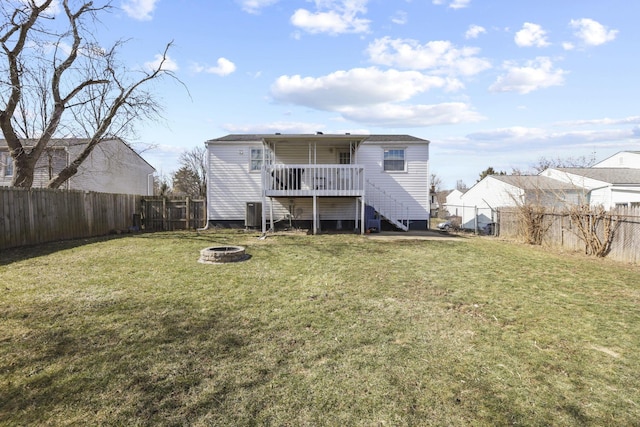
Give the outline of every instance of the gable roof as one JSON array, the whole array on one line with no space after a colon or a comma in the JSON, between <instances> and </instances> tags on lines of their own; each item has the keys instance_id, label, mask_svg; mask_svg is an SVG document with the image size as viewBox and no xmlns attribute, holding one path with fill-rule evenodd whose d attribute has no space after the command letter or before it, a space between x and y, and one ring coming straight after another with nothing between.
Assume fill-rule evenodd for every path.
<instances>
[{"instance_id":1,"label":"gable roof","mask_svg":"<svg viewBox=\"0 0 640 427\"><path fill-rule=\"evenodd\" d=\"M556 170L608 183L624 185L635 184L640 185L640 169L628 168L554 168Z\"/></svg>"},{"instance_id":2,"label":"gable roof","mask_svg":"<svg viewBox=\"0 0 640 427\"><path fill-rule=\"evenodd\" d=\"M524 190L575 190L579 188L571 183L564 182L544 176L534 175L489 175L491 177Z\"/></svg>"},{"instance_id":3,"label":"gable roof","mask_svg":"<svg viewBox=\"0 0 640 427\"><path fill-rule=\"evenodd\" d=\"M614 157L619 157L621 161L619 166L623 166L622 161L624 155L631 155L631 157L640 156L640 151L628 150L624 150L626 151L620 151L596 163L591 167L595 168L599 168L601 164L606 163L611 159L616 158Z\"/></svg>"},{"instance_id":4,"label":"gable roof","mask_svg":"<svg viewBox=\"0 0 640 427\"><path fill-rule=\"evenodd\" d=\"M71 147L86 145L91 140L88 138L52 138L46 148L48 150L60 150ZM104 138L104 141L118 141L127 148L151 168L155 171L155 168L126 142L120 138L116 137ZM31 147L35 145L36 141L35 139L27 139L22 141L26 147ZM5 139L0 139L0 150L9 147Z\"/></svg>"},{"instance_id":5,"label":"gable roof","mask_svg":"<svg viewBox=\"0 0 640 427\"><path fill-rule=\"evenodd\" d=\"M316 140L320 141L325 140L355 140L373 142L421 142L428 143L431 141L409 135L403 134L375 134L371 135L359 134L351 134L347 133L343 134L284 134L277 133L273 134L231 134L221 137L208 140L204 144L215 142L250 142L260 141L264 139L269 140L275 139L292 140L298 140L302 139L309 140Z\"/></svg>"}]
</instances>

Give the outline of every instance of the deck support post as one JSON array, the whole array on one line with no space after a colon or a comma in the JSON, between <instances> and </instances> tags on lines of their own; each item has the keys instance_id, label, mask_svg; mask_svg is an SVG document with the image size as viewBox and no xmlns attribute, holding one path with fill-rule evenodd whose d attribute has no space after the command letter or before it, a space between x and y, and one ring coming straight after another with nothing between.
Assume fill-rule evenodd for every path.
<instances>
[{"instance_id":1,"label":"deck support post","mask_svg":"<svg viewBox=\"0 0 640 427\"><path fill-rule=\"evenodd\" d=\"M273 198L271 197L269 197L270 217L270 231L273 232L275 231L274 224L274 217L273 202Z\"/></svg>"},{"instance_id":2,"label":"deck support post","mask_svg":"<svg viewBox=\"0 0 640 427\"><path fill-rule=\"evenodd\" d=\"M360 198L361 218L361 225L360 230L361 234L365 234L366 221L365 220L365 199L362 195Z\"/></svg>"},{"instance_id":3,"label":"deck support post","mask_svg":"<svg viewBox=\"0 0 640 427\"><path fill-rule=\"evenodd\" d=\"M317 197L314 193L313 198L313 213L312 211L313 219L313 225L312 223L313 231L313 235L317 234L318 227L317 226Z\"/></svg>"}]
</instances>

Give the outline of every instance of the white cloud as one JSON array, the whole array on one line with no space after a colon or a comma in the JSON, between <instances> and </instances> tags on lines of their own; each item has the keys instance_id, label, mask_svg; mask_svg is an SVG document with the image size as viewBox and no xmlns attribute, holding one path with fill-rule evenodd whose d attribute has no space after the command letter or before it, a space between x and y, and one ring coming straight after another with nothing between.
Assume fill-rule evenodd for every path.
<instances>
[{"instance_id":1,"label":"white cloud","mask_svg":"<svg viewBox=\"0 0 640 427\"><path fill-rule=\"evenodd\" d=\"M238 0L238 2L241 6L243 11L252 14L258 14L262 8L269 6L278 2L280 0Z\"/></svg>"},{"instance_id":2,"label":"white cloud","mask_svg":"<svg viewBox=\"0 0 640 427\"><path fill-rule=\"evenodd\" d=\"M401 25L405 25L408 21L408 16L407 12L399 10L391 17L391 21L396 24Z\"/></svg>"},{"instance_id":3,"label":"white cloud","mask_svg":"<svg viewBox=\"0 0 640 427\"><path fill-rule=\"evenodd\" d=\"M441 77L425 75L417 71L402 71L392 70L382 71L374 67L368 68L357 68L346 71L338 71L322 77L280 76L271 87L271 93L274 99L281 102L291 103L328 111L341 111L346 108L384 103L405 101L416 95L434 88L446 88L450 82Z\"/></svg>"},{"instance_id":4,"label":"white cloud","mask_svg":"<svg viewBox=\"0 0 640 427\"><path fill-rule=\"evenodd\" d=\"M465 34L465 38L468 39L474 39L478 38L479 35L487 32L485 28L481 26L477 25L470 25L468 29Z\"/></svg>"},{"instance_id":5,"label":"white cloud","mask_svg":"<svg viewBox=\"0 0 640 427\"><path fill-rule=\"evenodd\" d=\"M320 77L282 76L275 81L271 88L271 94L274 100L341 114L344 119L375 126L401 127L406 126L426 126L478 121L484 118L471 109L466 103L456 102L433 105L412 105L404 103L413 97L434 88L448 89L457 83L446 78L426 75L416 71L380 70L374 67L339 71Z\"/></svg>"},{"instance_id":6,"label":"white cloud","mask_svg":"<svg viewBox=\"0 0 640 427\"><path fill-rule=\"evenodd\" d=\"M632 116L619 119L604 118L602 119L580 120L573 121L563 122L558 123L557 125L577 125L581 126L586 125L618 125L631 124L640 125L640 116Z\"/></svg>"},{"instance_id":7,"label":"white cloud","mask_svg":"<svg viewBox=\"0 0 640 427\"><path fill-rule=\"evenodd\" d=\"M422 45L415 40L407 39L393 39L385 37L371 42L367 49L371 62L382 65L393 66L410 69L431 70L442 73L447 73L468 76L476 74L491 67L490 61L477 56L479 49L470 47L456 48L448 41L431 41Z\"/></svg>"},{"instance_id":8,"label":"white cloud","mask_svg":"<svg viewBox=\"0 0 640 427\"><path fill-rule=\"evenodd\" d=\"M158 0L125 0L122 4L122 8L128 16L134 19L143 21L152 19L152 12L154 11L156 4Z\"/></svg>"},{"instance_id":9,"label":"white cloud","mask_svg":"<svg viewBox=\"0 0 640 427\"><path fill-rule=\"evenodd\" d=\"M307 134L314 133L318 131L324 131L326 125L320 124L297 122L272 122L274 123L254 124L245 125L225 124L221 127L230 133L257 134L274 134L278 132L285 134L285 133L294 134Z\"/></svg>"},{"instance_id":10,"label":"white cloud","mask_svg":"<svg viewBox=\"0 0 640 427\"><path fill-rule=\"evenodd\" d=\"M146 62L144 65L146 69L150 71L155 70L159 67L161 62L163 59L163 54L156 54L153 61ZM164 61L162 65L162 69L166 71L177 71L179 68L176 62L172 60L168 55Z\"/></svg>"},{"instance_id":11,"label":"white cloud","mask_svg":"<svg viewBox=\"0 0 640 427\"><path fill-rule=\"evenodd\" d=\"M524 24L522 29L516 33L515 38L515 42L518 46L525 47L532 47L530 46L543 47L548 46L549 44L546 37L546 31L539 25L528 22Z\"/></svg>"},{"instance_id":12,"label":"white cloud","mask_svg":"<svg viewBox=\"0 0 640 427\"><path fill-rule=\"evenodd\" d=\"M215 74L221 76L226 76L236 71L236 65L228 59L222 57L217 59L217 66L204 66L196 63L191 66L192 70L197 73L203 72L211 74Z\"/></svg>"},{"instance_id":13,"label":"white cloud","mask_svg":"<svg viewBox=\"0 0 640 427\"><path fill-rule=\"evenodd\" d=\"M598 46L615 39L618 32L617 30L610 30L606 27L598 22L587 18L575 20L570 20L570 26L576 30L574 34L577 37L586 45L591 46Z\"/></svg>"},{"instance_id":14,"label":"white cloud","mask_svg":"<svg viewBox=\"0 0 640 427\"><path fill-rule=\"evenodd\" d=\"M486 131L482 131L469 134L467 138L476 141L491 141L496 142L507 141L513 143L521 143L544 139L548 136L545 130L538 128L530 128L515 126L514 127L493 129Z\"/></svg>"},{"instance_id":15,"label":"white cloud","mask_svg":"<svg viewBox=\"0 0 640 427\"><path fill-rule=\"evenodd\" d=\"M522 94L526 94L533 91L554 86L558 86L564 84L564 76L567 72L561 69L554 69L552 62L548 57L540 57L530 61L524 66L518 66L511 62L506 62L503 67L507 70L506 74L498 77L496 81L489 89L494 92L516 92Z\"/></svg>"},{"instance_id":16,"label":"white cloud","mask_svg":"<svg viewBox=\"0 0 640 427\"><path fill-rule=\"evenodd\" d=\"M448 3L448 7L454 9L459 9L468 7L470 4L471 0L446 0L448 1L442 0L434 0L431 2L435 5L442 5L446 3Z\"/></svg>"},{"instance_id":17,"label":"white cloud","mask_svg":"<svg viewBox=\"0 0 640 427\"><path fill-rule=\"evenodd\" d=\"M478 132L467 135L468 140L486 146L487 143L491 143L490 146L497 148L508 145L518 149L523 145L527 144L529 145L533 144L551 146L565 145L566 146L578 146L582 144L586 144L614 142L618 142L622 140L629 140L634 138L633 130L616 129L610 130L587 130L583 131L571 130L558 132L540 128L510 127Z\"/></svg>"},{"instance_id":18,"label":"white cloud","mask_svg":"<svg viewBox=\"0 0 640 427\"><path fill-rule=\"evenodd\" d=\"M361 33L369 31L370 20L360 18L356 15L367 12L366 5L369 0L315 0L317 12L312 12L306 9L299 9L295 11L290 20L293 25L311 34L325 33L335 35L345 33Z\"/></svg>"},{"instance_id":19,"label":"white cloud","mask_svg":"<svg viewBox=\"0 0 640 427\"><path fill-rule=\"evenodd\" d=\"M60 0L53 0L51 4L47 8L44 13L48 16L53 16L57 15L63 11L62 6L61 8ZM30 2L27 0L20 0L18 1L26 6L30 6ZM45 0L36 0L35 3L37 6L41 6Z\"/></svg>"},{"instance_id":20,"label":"white cloud","mask_svg":"<svg viewBox=\"0 0 640 427\"><path fill-rule=\"evenodd\" d=\"M362 108L344 108L341 112L346 119L379 127L419 127L462 123L477 122L484 119L482 115L472 110L468 104L457 102L429 105L405 105L385 103Z\"/></svg>"}]
</instances>

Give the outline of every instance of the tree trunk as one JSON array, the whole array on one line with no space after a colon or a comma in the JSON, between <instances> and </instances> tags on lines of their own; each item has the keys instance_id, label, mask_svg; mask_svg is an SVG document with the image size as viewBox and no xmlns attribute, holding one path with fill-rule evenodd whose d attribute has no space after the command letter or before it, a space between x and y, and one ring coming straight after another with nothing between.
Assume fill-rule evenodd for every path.
<instances>
[{"instance_id":1,"label":"tree trunk","mask_svg":"<svg viewBox=\"0 0 640 427\"><path fill-rule=\"evenodd\" d=\"M23 150L13 159L14 165L14 174L12 180L11 185L15 187L27 188L31 188L33 184L36 159L32 157Z\"/></svg>"}]
</instances>

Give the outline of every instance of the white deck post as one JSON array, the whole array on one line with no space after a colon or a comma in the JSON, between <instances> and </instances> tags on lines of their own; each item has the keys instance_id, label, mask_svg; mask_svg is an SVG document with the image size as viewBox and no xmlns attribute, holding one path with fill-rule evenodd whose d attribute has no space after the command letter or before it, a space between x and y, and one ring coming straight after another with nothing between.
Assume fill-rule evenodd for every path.
<instances>
[{"instance_id":1,"label":"white deck post","mask_svg":"<svg viewBox=\"0 0 640 427\"><path fill-rule=\"evenodd\" d=\"M266 191L265 187L266 183L266 169L263 163L261 177L262 192L261 190L262 196L262 209L261 216L262 234L266 233Z\"/></svg>"},{"instance_id":2,"label":"white deck post","mask_svg":"<svg viewBox=\"0 0 640 427\"><path fill-rule=\"evenodd\" d=\"M313 218L313 225L312 223L313 231L313 235L317 234L317 197L314 192L313 199L313 214L312 212Z\"/></svg>"},{"instance_id":3,"label":"white deck post","mask_svg":"<svg viewBox=\"0 0 640 427\"><path fill-rule=\"evenodd\" d=\"M361 207L361 234L365 234L366 221L365 220L365 200L364 196L362 196L360 197Z\"/></svg>"},{"instance_id":4,"label":"white deck post","mask_svg":"<svg viewBox=\"0 0 640 427\"><path fill-rule=\"evenodd\" d=\"M274 226L274 221L273 202L273 198L271 197L269 198L270 214L270 230L271 232L275 231Z\"/></svg>"}]
</instances>

